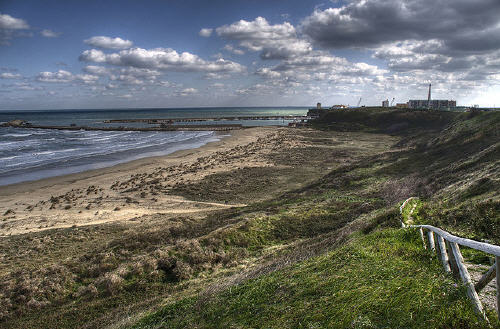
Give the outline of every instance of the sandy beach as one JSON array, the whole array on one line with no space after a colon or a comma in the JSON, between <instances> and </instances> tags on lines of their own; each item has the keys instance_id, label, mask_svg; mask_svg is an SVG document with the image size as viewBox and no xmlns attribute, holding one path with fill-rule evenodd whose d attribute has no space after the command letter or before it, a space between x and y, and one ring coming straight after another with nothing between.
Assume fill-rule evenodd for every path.
<instances>
[{"instance_id":1,"label":"sandy beach","mask_svg":"<svg viewBox=\"0 0 500 329\"><path fill-rule=\"evenodd\" d=\"M146 158L106 168L0 187L0 212L2 219L0 226L0 236L13 235L49 229L103 223L113 221L132 221L144 215L155 213L175 214L194 214L234 206L241 206L240 203L193 201L169 192L177 185L181 183L185 184L199 180L208 175L241 167L264 166L268 165L262 156L280 134L280 128L258 127L221 134L219 141L209 143L199 148L179 151L166 156Z\"/></svg>"}]
</instances>

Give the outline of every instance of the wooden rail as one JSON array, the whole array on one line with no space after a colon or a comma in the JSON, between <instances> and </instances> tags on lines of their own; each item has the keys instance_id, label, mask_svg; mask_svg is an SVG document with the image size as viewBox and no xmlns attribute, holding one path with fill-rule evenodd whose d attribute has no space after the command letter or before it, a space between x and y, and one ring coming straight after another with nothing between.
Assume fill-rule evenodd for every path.
<instances>
[{"instance_id":1,"label":"wooden rail","mask_svg":"<svg viewBox=\"0 0 500 329\"><path fill-rule=\"evenodd\" d=\"M500 247L495 245L455 236L439 228L429 225L407 225L403 216L404 207L414 198L408 198L399 209L402 217L401 224L403 228L418 228L424 247L435 253L442 263L446 273L452 273L455 277L460 278L467 289L467 295L471 300L475 310L484 320L488 322L487 318L478 294L484 287L496 277L497 302L496 311L500 318ZM495 262L476 284L473 283L466 267L459 245L482 251L495 256ZM427 231L427 240L425 237L425 231Z\"/></svg>"}]
</instances>

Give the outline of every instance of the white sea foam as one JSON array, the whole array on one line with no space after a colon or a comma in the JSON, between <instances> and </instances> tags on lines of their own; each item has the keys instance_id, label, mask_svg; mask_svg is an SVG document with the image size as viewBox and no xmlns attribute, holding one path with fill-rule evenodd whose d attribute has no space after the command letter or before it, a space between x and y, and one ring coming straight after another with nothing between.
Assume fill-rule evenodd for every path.
<instances>
[{"instance_id":1,"label":"white sea foam","mask_svg":"<svg viewBox=\"0 0 500 329\"><path fill-rule=\"evenodd\" d=\"M31 133L23 134L18 134L12 133L10 134L4 134L3 137L25 137L33 135Z\"/></svg>"},{"instance_id":2,"label":"white sea foam","mask_svg":"<svg viewBox=\"0 0 500 329\"><path fill-rule=\"evenodd\" d=\"M215 138L214 133L209 131L197 132L135 132L131 131L121 132L93 131L50 131L42 133L34 131L36 133L9 133L0 135L0 185L26 180L91 169L128 161L148 156L164 155L175 151L179 149L197 147Z\"/></svg>"}]
</instances>

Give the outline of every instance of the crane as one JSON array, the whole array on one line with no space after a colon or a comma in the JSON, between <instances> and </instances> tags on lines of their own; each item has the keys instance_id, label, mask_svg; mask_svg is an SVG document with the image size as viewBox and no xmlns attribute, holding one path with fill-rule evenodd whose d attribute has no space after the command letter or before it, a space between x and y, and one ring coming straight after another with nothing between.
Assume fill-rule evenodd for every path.
<instances>
[{"instance_id":1,"label":"crane","mask_svg":"<svg viewBox=\"0 0 500 329\"><path fill-rule=\"evenodd\" d=\"M362 99L360 96L358 103L357 102L357 107L359 107Z\"/></svg>"},{"instance_id":2,"label":"crane","mask_svg":"<svg viewBox=\"0 0 500 329\"><path fill-rule=\"evenodd\" d=\"M394 103L395 99L394 96L390 104L390 107L392 107Z\"/></svg>"}]
</instances>

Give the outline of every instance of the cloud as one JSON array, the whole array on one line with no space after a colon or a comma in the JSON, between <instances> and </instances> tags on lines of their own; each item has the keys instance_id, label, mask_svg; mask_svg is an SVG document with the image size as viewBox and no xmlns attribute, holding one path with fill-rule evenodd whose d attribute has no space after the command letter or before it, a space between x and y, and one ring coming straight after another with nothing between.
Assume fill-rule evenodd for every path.
<instances>
[{"instance_id":1,"label":"cloud","mask_svg":"<svg viewBox=\"0 0 500 329\"><path fill-rule=\"evenodd\" d=\"M73 74L67 71L63 70L60 70L56 72L40 72L37 76L36 80L40 82L49 82L54 83L52 82L59 83L69 82L74 79Z\"/></svg>"},{"instance_id":2,"label":"cloud","mask_svg":"<svg viewBox=\"0 0 500 329\"><path fill-rule=\"evenodd\" d=\"M264 67L257 69L256 74L268 80L278 82L282 85L287 87L302 83L306 81L333 81L344 84L367 83L379 76L382 76L389 72L376 66L361 62L357 63L351 62L344 58L331 55L327 52L315 51L307 55L284 60L272 67Z\"/></svg>"},{"instance_id":3,"label":"cloud","mask_svg":"<svg viewBox=\"0 0 500 329\"><path fill-rule=\"evenodd\" d=\"M475 1L455 0L351 0L337 8L330 8L322 10L316 10L302 21L300 29L312 43L330 49L349 48L374 52L372 57L385 61L389 70L397 79L383 81L390 87L395 86L403 79L410 79L419 78L423 81L442 81L442 76L447 78L443 85L471 88L487 84L499 79L497 72L500 67L496 61L500 55L500 2L496 0L479 0Z\"/></svg>"},{"instance_id":4,"label":"cloud","mask_svg":"<svg viewBox=\"0 0 500 329\"><path fill-rule=\"evenodd\" d=\"M317 10L311 15L304 19L301 25L303 32L319 45L331 48L374 47L391 42L407 40L443 40L449 49L462 50L472 49L479 50L485 49L500 48L499 38L500 26L500 2L496 0L477 0L473 1L461 0L362 0L352 1L338 8L330 8L323 10Z\"/></svg>"},{"instance_id":5,"label":"cloud","mask_svg":"<svg viewBox=\"0 0 500 329\"><path fill-rule=\"evenodd\" d=\"M19 74L12 73L8 72L4 72L6 73L0 73L0 78L3 79L20 79L23 77Z\"/></svg>"},{"instance_id":6,"label":"cloud","mask_svg":"<svg viewBox=\"0 0 500 329\"><path fill-rule=\"evenodd\" d=\"M203 28L199 31L199 35L203 37L210 37L212 35L213 29L211 28Z\"/></svg>"},{"instance_id":7,"label":"cloud","mask_svg":"<svg viewBox=\"0 0 500 329\"><path fill-rule=\"evenodd\" d=\"M277 79L282 77L282 75L281 73L276 71L271 68L263 67L265 68L259 68L256 72L256 74L266 78L273 79Z\"/></svg>"},{"instance_id":8,"label":"cloud","mask_svg":"<svg viewBox=\"0 0 500 329\"><path fill-rule=\"evenodd\" d=\"M282 24L270 25L266 19L262 17L258 17L252 21L241 20L232 24L218 27L215 32L221 37L230 40L238 41L240 46L251 51L259 51L261 59L283 59L305 54L309 53L312 49L310 42L297 38L297 32L294 26L287 22Z\"/></svg>"},{"instance_id":9,"label":"cloud","mask_svg":"<svg viewBox=\"0 0 500 329\"><path fill-rule=\"evenodd\" d=\"M44 37L51 38L55 38L61 35L61 33L55 32L51 30L47 29L45 29L40 32L40 34Z\"/></svg>"},{"instance_id":10,"label":"cloud","mask_svg":"<svg viewBox=\"0 0 500 329\"><path fill-rule=\"evenodd\" d=\"M1 14L0 12L0 29L18 30L21 29L28 29L30 28L26 21L22 19L12 17L12 16L5 14Z\"/></svg>"},{"instance_id":11,"label":"cloud","mask_svg":"<svg viewBox=\"0 0 500 329\"><path fill-rule=\"evenodd\" d=\"M246 53L243 50L235 48L231 45L227 44L228 45L225 45L223 49L237 55L243 55Z\"/></svg>"},{"instance_id":12,"label":"cloud","mask_svg":"<svg viewBox=\"0 0 500 329\"><path fill-rule=\"evenodd\" d=\"M83 74L75 75L70 72L63 70L59 70L56 72L41 72L36 76L36 81L40 82L53 83L59 83L80 82L86 84L90 84L96 82L99 78L98 76L90 74Z\"/></svg>"},{"instance_id":13,"label":"cloud","mask_svg":"<svg viewBox=\"0 0 500 329\"><path fill-rule=\"evenodd\" d=\"M194 88L186 88L181 91L183 93L193 94L198 92L198 90Z\"/></svg>"},{"instance_id":14,"label":"cloud","mask_svg":"<svg viewBox=\"0 0 500 329\"><path fill-rule=\"evenodd\" d=\"M21 83L15 83L14 85L15 89L27 91L31 91L38 90L36 91L44 90L44 88L39 86L33 86L32 84L23 82L19 82Z\"/></svg>"},{"instance_id":15,"label":"cloud","mask_svg":"<svg viewBox=\"0 0 500 329\"><path fill-rule=\"evenodd\" d=\"M99 78L99 77L94 75L88 74L79 74L74 76L74 80L81 82L85 84L92 84L98 80Z\"/></svg>"},{"instance_id":16,"label":"cloud","mask_svg":"<svg viewBox=\"0 0 500 329\"><path fill-rule=\"evenodd\" d=\"M80 61L100 63L104 63L112 65L157 70L189 71L196 72L216 72L239 73L245 71L245 67L237 63L227 60L221 58L215 61L206 61L195 55L188 52L179 53L172 49L168 48L160 48L150 49L134 48L121 51L117 53L106 54L99 50L93 49L84 51L79 57Z\"/></svg>"},{"instance_id":17,"label":"cloud","mask_svg":"<svg viewBox=\"0 0 500 329\"><path fill-rule=\"evenodd\" d=\"M7 14L0 13L0 45L9 45L9 42L13 37L31 36L31 33L27 31L30 27L26 21L22 19L13 17Z\"/></svg>"},{"instance_id":18,"label":"cloud","mask_svg":"<svg viewBox=\"0 0 500 329\"><path fill-rule=\"evenodd\" d=\"M214 80L225 79L229 79L231 76L228 74L215 73L209 72L210 73L206 73L204 76L205 79Z\"/></svg>"},{"instance_id":19,"label":"cloud","mask_svg":"<svg viewBox=\"0 0 500 329\"><path fill-rule=\"evenodd\" d=\"M494 75L500 67L498 60L500 54L500 50L487 52L471 53L467 52L463 53L449 50L444 40L433 39L423 41L409 40L387 44L376 48L373 57L387 61L389 69L396 72L411 72L418 70L464 73L470 78L481 76L484 79ZM476 72L472 75L470 71Z\"/></svg>"},{"instance_id":20,"label":"cloud","mask_svg":"<svg viewBox=\"0 0 500 329\"><path fill-rule=\"evenodd\" d=\"M91 46L103 49L125 49L133 47L133 42L129 40L125 40L118 37L113 38L105 36L95 36L89 39L83 41L85 43Z\"/></svg>"},{"instance_id":21,"label":"cloud","mask_svg":"<svg viewBox=\"0 0 500 329\"><path fill-rule=\"evenodd\" d=\"M101 66L89 65L85 67L82 69L86 72L94 75L103 76L111 74L111 72L108 68Z\"/></svg>"},{"instance_id":22,"label":"cloud","mask_svg":"<svg viewBox=\"0 0 500 329\"><path fill-rule=\"evenodd\" d=\"M194 95L198 93L198 90L194 88L186 88L178 92L174 95L183 97L187 96L191 96Z\"/></svg>"}]
</instances>

